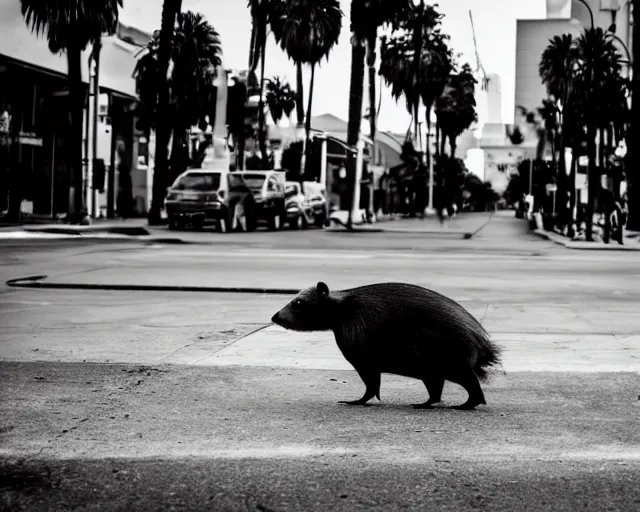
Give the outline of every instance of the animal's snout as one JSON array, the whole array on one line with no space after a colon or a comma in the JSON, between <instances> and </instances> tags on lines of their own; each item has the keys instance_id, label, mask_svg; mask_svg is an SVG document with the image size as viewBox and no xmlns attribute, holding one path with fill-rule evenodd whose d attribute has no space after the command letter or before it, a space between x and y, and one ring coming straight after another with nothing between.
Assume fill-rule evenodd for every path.
<instances>
[{"instance_id":1,"label":"animal's snout","mask_svg":"<svg viewBox=\"0 0 640 512\"><path fill-rule=\"evenodd\" d=\"M279 312L276 313L276 315L275 313L271 319L271 322L276 324L280 321Z\"/></svg>"}]
</instances>

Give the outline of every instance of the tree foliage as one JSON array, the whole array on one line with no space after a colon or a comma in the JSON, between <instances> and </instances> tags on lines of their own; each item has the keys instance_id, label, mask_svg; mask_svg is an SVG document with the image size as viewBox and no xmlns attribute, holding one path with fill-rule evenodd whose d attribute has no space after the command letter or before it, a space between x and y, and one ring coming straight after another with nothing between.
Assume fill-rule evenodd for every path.
<instances>
[{"instance_id":1,"label":"tree foliage","mask_svg":"<svg viewBox=\"0 0 640 512\"><path fill-rule=\"evenodd\" d=\"M267 82L266 87L266 101L274 123L278 125L283 116L289 117L295 108L295 94L288 82L284 82L278 77L274 77Z\"/></svg>"}]
</instances>

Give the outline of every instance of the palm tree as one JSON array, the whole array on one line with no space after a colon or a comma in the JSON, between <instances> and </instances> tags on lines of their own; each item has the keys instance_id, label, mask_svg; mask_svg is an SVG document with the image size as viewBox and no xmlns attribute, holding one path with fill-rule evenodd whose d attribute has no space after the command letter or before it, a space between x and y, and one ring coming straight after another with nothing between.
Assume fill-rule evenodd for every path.
<instances>
[{"instance_id":1,"label":"palm tree","mask_svg":"<svg viewBox=\"0 0 640 512\"><path fill-rule=\"evenodd\" d=\"M525 124L530 126L535 132L537 140L536 151L536 155L535 159L539 161L543 160L547 139L547 129L545 124L545 120L540 111L540 107L534 110L530 110L523 106L519 105L517 108L525 120Z\"/></svg>"},{"instance_id":2,"label":"palm tree","mask_svg":"<svg viewBox=\"0 0 640 512\"><path fill-rule=\"evenodd\" d=\"M465 63L459 72L451 75L442 94L437 100L435 110L442 133L442 143L448 138L450 145L450 157L455 158L458 137L477 120L475 93L476 80L469 64Z\"/></svg>"},{"instance_id":3,"label":"palm tree","mask_svg":"<svg viewBox=\"0 0 640 512\"><path fill-rule=\"evenodd\" d=\"M295 107L295 93L287 82L283 82L279 77L275 77L267 81L266 88L266 100L270 113L275 124L278 125L283 116L289 117Z\"/></svg>"},{"instance_id":4,"label":"palm tree","mask_svg":"<svg viewBox=\"0 0 640 512\"><path fill-rule=\"evenodd\" d=\"M171 51L171 61L169 111L169 129L173 134L171 178L175 178L186 166L187 137L189 129L197 124L203 124L214 89L213 81L216 75L216 68L220 66L222 53L219 34L205 19L201 14L188 11L177 15L177 26ZM143 112L151 117L145 124L156 127L161 123L158 114L158 88L159 36L157 32L152 41L148 44L145 55L139 59L135 71L137 89L143 106Z\"/></svg>"},{"instance_id":5,"label":"palm tree","mask_svg":"<svg viewBox=\"0 0 640 512\"><path fill-rule=\"evenodd\" d=\"M541 120L542 127L544 128L543 137L543 146L541 150L543 155L548 144L550 146L552 162L555 169L558 162L557 145L559 134L558 117L559 113L555 100L547 98L542 100L542 105L536 109L537 113ZM560 156L562 159L562 152Z\"/></svg>"},{"instance_id":6,"label":"palm tree","mask_svg":"<svg viewBox=\"0 0 640 512\"><path fill-rule=\"evenodd\" d=\"M290 0L286 9L286 17L282 25L282 30L280 36L280 46L294 62L310 65L311 71L305 129L305 159L309 158L310 148L311 113L315 72L315 67L320 64L321 60L328 57L331 50L338 40L342 26L342 13L338 0Z\"/></svg>"},{"instance_id":7,"label":"palm tree","mask_svg":"<svg viewBox=\"0 0 640 512\"><path fill-rule=\"evenodd\" d=\"M164 0L162 12L161 28L158 34L157 80L156 135L156 142L154 162L154 170L151 206L148 213L148 221L150 225L161 224L161 211L163 207L166 190L168 170L168 147L171 134L170 105L170 93L168 77L168 71L172 48L172 41L174 34L174 27L177 15L181 10L182 0Z\"/></svg>"},{"instance_id":8,"label":"palm tree","mask_svg":"<svg viewBox=\"0 0 640 512\"><path fill-rule=\"evenodd\" d=\"M259 145L262 158L262 165L266 170L269 160L267 153L265 121L264 89L265 85L265 62L267 37L269 30L269 24L272 19L278 20L279 17L272 15L272 11L275 13L281 13L284 3L280 0L248 0L248 6L251 12L252 24L251 43L250 47L249 68L254 73L260 61L260 85L259 89L258 132ZM276 40L280 37L278 33Z\"/></svg>"},{"instance_id":9,"label":"palm tree","mask_svg":"<svg viewBox=\"0 0 640 512\"><path fill-rule=\"evenodd\" d=\"M565 151L568 128L572 111L571 103L574 98L574 76L578 55L575 41L570 33L552 37L543 52L539 65L539 74L547 89L548 94L555 100L557 109L560 117L559 160L556 199L558 215L562 217L565 213L567 202L567 187L568 189L566 166L564 155ZM575 190L575 183L570 184ZM570 210L573 211L573 204Z\"/></svg>"},{"instance_id":10,"label":"palm tree","mask_svg":"<svg viewBox=\"0 0 640 512\"><path fill-rule=\"evenodd\" d=\"M609 84L620 75L622 57L612 41L601 28L586 29L577 41L578 61L576 72L576 78L585 94L586 114L588 170L588 199L586 217L586 237L589 242L593 240L593 226L594 202L601 189L600 176L601 169L598 169L596 159L596 136L599 128L609 119L606 109Z\"/></svg>"},{"instance_id":11,"label":"palm tree","mask_svg":"<svg viewBox=\"0 0 640 512\"><path fill-rule=\"evenodd\" d=\"M189 11L178 15L172 58L173 66L171 76L171 104L173 113L173 140L171 174L171 180L185 170L188 156L188 130L198 124L206 126L205 118L214 92L214 81L217 69L221 64L222 49L219 35L213 26L208 23L202 14Z\"/></svg>"},{"instance_id":12,"label":"palm tree","mask_svg":"<svg viewBox=\"0 0 640 512\"><path fill-rule=\"evenodd\" d=\"M283 26L287 18L287 10L290 0L270 0L269 19L269 24L277 44L281 44ZM299 127L304 125L305 117L305 112L303 98L303 92L304 86L303 81L302 62L295 62L296 70L296 78L295 105L297 117L297 123Z\"/></svg>"},{"instance_id":13,"label":"palm tree","mask_svg":"<svg viewBox=\"0 0 640 512\"><path fill-rule=\"evenodd\" d=\"M103 33L112 34L117 30L119 14L118 8L122 6L122 0L106 0L98 3L88 0L21 0L22 14L27 25L39 35L44 34L47 38L50 51L55 54L66 50L68 67L70 125L69 130L69 162L71 178L74 190L74 211L71 217L78 221L84 208L83 194L82 155L82 136L84 98L81 71L81 54L89 43L94 43L100 39Z\"/></svg>"},{"instance_id":14,"label":"palm tree","mask_svg":"<svg viewBox=\"0 0 640 512\"><path fill-rule=\"evenodd\" d=\"M407 19L414 6L412 0L399 0L392 2L385 0L352 0L351 5L352 61L347 143L353 150L358 142L361 125L365 59L368 70L369 100L369 110L367 116L370 127L370 136L375 145L377 113L376 104L376 48L378 40L378 28L389 24L394 30L400 27L401 21ZM355 177L354 167L356 162L354 156L350 151L348 155L347 169L350 177ZM354 181L350 179L351 186L357 186Z\"/></svg>"}]
</instances>

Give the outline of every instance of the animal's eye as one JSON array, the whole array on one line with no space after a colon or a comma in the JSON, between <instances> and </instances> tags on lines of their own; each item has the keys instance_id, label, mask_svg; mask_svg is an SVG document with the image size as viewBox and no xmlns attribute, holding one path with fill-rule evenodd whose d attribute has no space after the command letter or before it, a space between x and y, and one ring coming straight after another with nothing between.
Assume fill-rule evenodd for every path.
<instances>
[{"instance_id":1,"label":"animal's eye","mask_svg":"<svg viewBox=\"0 0 640 512\"><path fill-rule=\"evenodd\" d=\"M303 303L302 300L298 299L296 299L295 301L294 299L293 306L296 307L301 307Z\"/></svg>"}]
</instances>

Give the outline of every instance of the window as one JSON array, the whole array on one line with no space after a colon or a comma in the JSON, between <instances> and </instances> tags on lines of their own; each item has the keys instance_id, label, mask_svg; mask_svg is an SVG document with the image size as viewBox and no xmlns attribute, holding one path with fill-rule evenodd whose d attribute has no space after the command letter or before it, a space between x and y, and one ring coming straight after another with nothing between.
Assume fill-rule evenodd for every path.
<instances>
[{"instance_id":1,"label":"window","mask_svg":"<svg viewBox=\"0 0 640 512\"><path fill-rule=\"evenodd\" d=\"M261 190L265 180L266 179L264 175L256 174L243 174L242 177L244 181L249 188L253 190Z\"/></svg>"},{"instance_id":2,"label":"window","mask_svg":"<svg viewBox=\"0 0 640 512\"><path fill-rule=\"evenodd\" d=\"M187 173L187 174L178 179L174 184L173 188L180 190L212 191L218 190L220 186L220 181L221 173Z\"/></svg>"}]
</instances>

